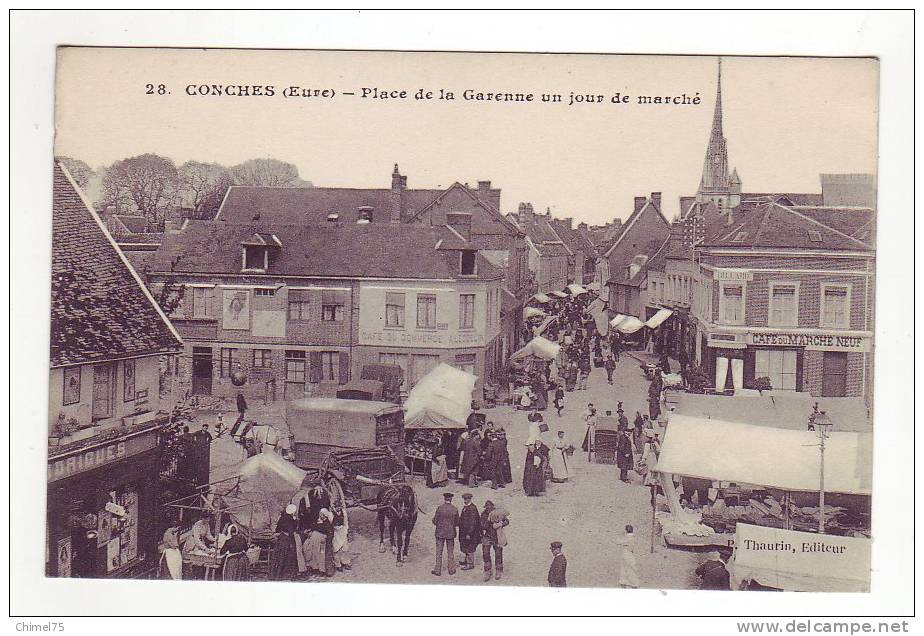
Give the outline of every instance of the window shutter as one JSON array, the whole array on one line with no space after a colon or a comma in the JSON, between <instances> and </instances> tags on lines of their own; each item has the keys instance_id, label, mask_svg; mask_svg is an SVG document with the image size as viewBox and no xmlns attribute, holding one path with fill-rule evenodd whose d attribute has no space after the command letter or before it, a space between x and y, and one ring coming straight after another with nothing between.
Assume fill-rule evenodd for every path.
<instances>
[{"instance_id":1,"label":"window shutter","mask_svg":"<svg viewBox=\"0 0 924 636\"><path fill-rule=\"evenodd\" d=\"M341 352L339 356L339 384L345 384L350 381L350 363L349 354L345 352Z\"/></svg>"},{"instance_id":2,"label":"window shutter","mask_svg":"<svg viewBox=\"0 0 924 636\"><path fill-rule=\"evenodd\" d=\"M322 358L320 352L309 352L309 359L310 368L309 373L309 382L314 383L320 382L322 375Z\"/></svg>"}]
</instances>

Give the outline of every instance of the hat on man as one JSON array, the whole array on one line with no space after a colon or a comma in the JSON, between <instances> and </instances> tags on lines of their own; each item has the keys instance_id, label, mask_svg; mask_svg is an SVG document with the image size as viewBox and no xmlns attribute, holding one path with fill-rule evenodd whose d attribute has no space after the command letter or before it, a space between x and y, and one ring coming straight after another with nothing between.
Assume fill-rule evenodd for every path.
<instances>
[{"instance_id":1,"label":"hat on man","mask_svg":"<svg viewBox=\"0 0 924 636\"><path fill-rule=\"evenodd\" d=\"M561 549L563 545L562 542L558 541L554 541L550 543L550 548L557 549Z\"/></svg>"},{"instance_id":2,"label":"hat on man","mask_svg":"<svg viewBox=\"0 0 924 636\"><path fill-rule=\"evenodd\" d=\"M473 495L471 493L465 492L467 493L463 493L462 497L464 501L469 501L471 500Z\"/></svg>"},{"instance_id":3,"label":"hat on man","mask_svg":"<svg viewBox=\"0 0 924 636\"><path fill-rule=\"evenodd\" d=\"M447 492L443 494L444 499L447 501L451 501L454 495L450 492Z\"/></svg>"},{"instance_id":4,"label":"hat on man","mask_svg":"<svg viewBox=\"0 0 924 636\"><path fill-rule=\"evenodd\" d=\"M291 503L287 505L285 510L286 514L292 515L296 513L297 509L296 505L292 503Z\"/></svg>"}]
</instances>

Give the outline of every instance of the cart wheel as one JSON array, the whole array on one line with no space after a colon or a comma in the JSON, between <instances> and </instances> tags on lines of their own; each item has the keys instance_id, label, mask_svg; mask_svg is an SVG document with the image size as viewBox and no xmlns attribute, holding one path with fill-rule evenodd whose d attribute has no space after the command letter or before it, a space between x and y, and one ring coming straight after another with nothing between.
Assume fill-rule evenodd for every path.
<instances>
[{"instance_id":1,"label":"cart wheel","mask_svg":"<svg viewBox=\"0 0 924 636\"><path fill-rule=\"evenodd\" d=\"M347 507L346 499L341 485L338 479L332 476L328 476L324 481L325 488L330 498L332 508L338 508L342 510L345 522L349 527Z\"/></svg>"}]
</instances>

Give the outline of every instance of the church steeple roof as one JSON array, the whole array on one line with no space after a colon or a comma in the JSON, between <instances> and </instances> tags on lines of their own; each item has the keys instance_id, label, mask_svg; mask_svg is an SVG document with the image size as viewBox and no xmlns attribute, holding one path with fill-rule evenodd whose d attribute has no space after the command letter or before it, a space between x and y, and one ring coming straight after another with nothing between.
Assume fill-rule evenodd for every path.
<instances>
[{"instance_id":1,"label":"church steeple roof","mask_svg":"<svg viewBox=\"0 0 924 636\"><path fill-rule=\"evenodd\" d=\"M718 61L717 84L717 90L711 131L704 160L702 176L699 191L700 198L705 194L719 194L728 193L731 187L735 185L736 176L730 176L729 171L726 140L723 133L722 87L721 82L721 57Z\"/></svg>"}]
</instances>

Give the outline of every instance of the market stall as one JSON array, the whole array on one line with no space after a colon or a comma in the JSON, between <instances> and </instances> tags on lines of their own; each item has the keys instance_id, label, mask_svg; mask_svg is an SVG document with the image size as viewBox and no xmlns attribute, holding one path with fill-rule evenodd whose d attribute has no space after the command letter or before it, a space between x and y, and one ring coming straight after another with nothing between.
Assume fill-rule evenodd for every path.
<instances>
[{"instance_id":1,"label":"market stall","mask_svg":"<svg viewBox=\"0 0 924 636\"><path fill-rule=\"evenodd\" d=\"M446 452L450 448L454 449L459 435L466 430L466 421L471 411L472 392L477 379L474 375L441 363L420 380L410 392L406 404L405 429L406 433L405 462L412 474L426 474L431 469L434 450Z\"/></svg>"},{"instance_id":2,"label":"market stall","mask_svg":"<svg viewBox=\"0 0 924 636\"><path fill-rule=\"evenodd\" d=\"M829 533L862 533L869 530L843 506L826 506L822 512L818 507L797 505L795 493L817 494L821 481L818 437L815 431L778 428L674 414L670 418L656 467L671 512L659 513L665 542L675 545L732 545L735 524L742 521L759 525L810 530L817 526L820 515L825 516ZM826 493L861 496L871 495L871 433L831 432L825 437L824 488ZM690 489L696 489L698 510L684 509L675 486L675 476L691 480ZM692 504L691 492L686 491L685 498Z\"/></svg>"},{"instance_id":3,"label":"market stall","mask_svg":"<svg viewBox=\"0 0 924 636\"><path fill-rule=\"evenodd\" d=\"M868 592L870 583L870 539L863 537L851 537L824 535L739 523L736 530L734 559L730 566L735 590L752 581L765 588L788 591L811 592Z\"/></svg>"}]
</instances>

